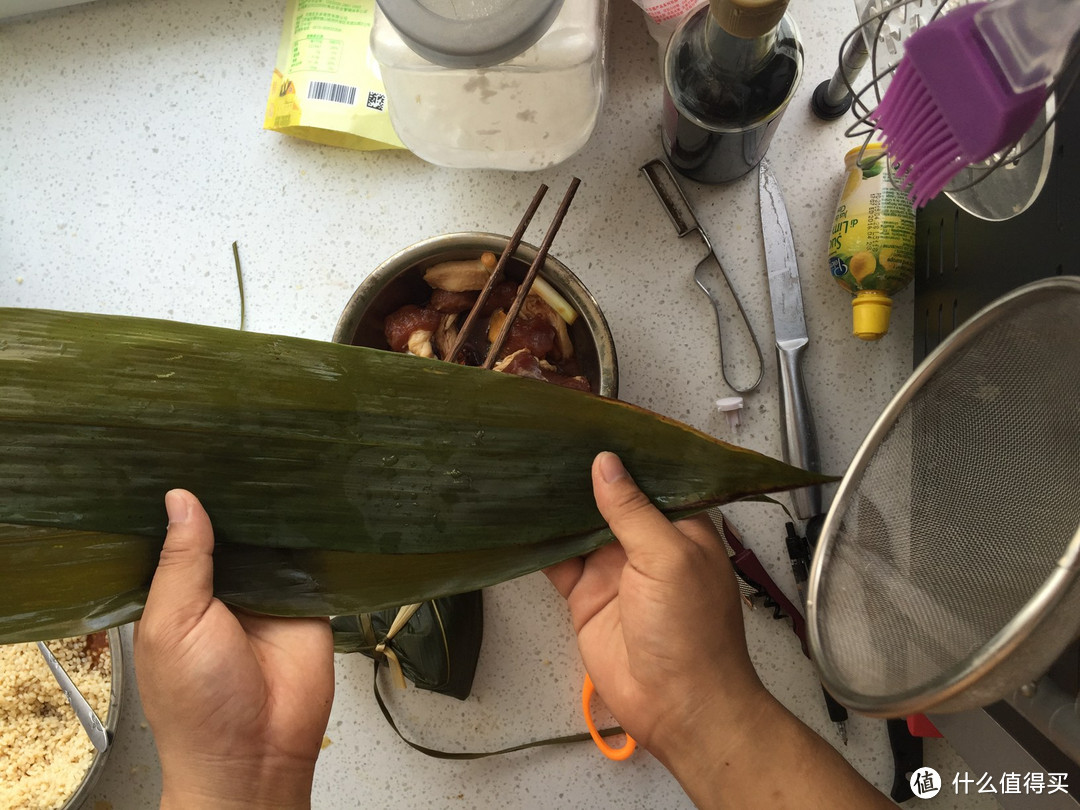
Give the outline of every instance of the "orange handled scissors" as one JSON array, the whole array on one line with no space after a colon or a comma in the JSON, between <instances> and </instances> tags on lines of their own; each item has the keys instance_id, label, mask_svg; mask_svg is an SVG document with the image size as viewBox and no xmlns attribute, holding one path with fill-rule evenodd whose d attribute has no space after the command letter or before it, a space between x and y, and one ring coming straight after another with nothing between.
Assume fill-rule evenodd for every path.
<instances>
[{"instance_id":1,"label":"orange handled scissors","mask_svg":"<svg viewBox=\"0 0 1080 810\"><path fill-rule=\"evenodd\" d=\"M632 755L636 747L636 742L629 734L625 734L626 742L621 748L614 748L609 746L596 727L591 714L591 700L596 691L590 676L586 672L582 694L582 706L585 719L590 735L601 752L608 758L614 761L624 761Z\"/></svg>"}]
</instances>

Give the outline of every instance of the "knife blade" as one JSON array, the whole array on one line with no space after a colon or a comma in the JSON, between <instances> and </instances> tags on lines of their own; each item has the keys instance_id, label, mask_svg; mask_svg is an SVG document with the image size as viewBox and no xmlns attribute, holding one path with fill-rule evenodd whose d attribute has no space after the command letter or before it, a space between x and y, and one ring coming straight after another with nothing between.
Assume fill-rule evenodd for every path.
<instances>
[{"instance_id":1,"label":"knife blade","mask_svg":"<svg viewBox=\"0 0 1080 810\"><path fill-rule=\"evenodd\" d=\"M783 457L789 464L813 471L820 471L820 465L815 430L802 376L801 359L809 341L804 314L797 259L789 219L780 187L767 160L763 159L759 165L759 204L778 361L781 395L781 424ZM820 485L792 491L791 495L796 516L804 521L822 514L822 497Z\"/></svg>"},{"instance_id":2,"label":"knife blade","mask_svg":"<svg viewBox=\"0 0 1080 810\"><path fill-rule=\"evenodd\" d=\"M815 429L801 371L801 359L809 341L804 314L797 259L790 223L780 187L767 160L763 159L759 165L759 205L777 353L781 395L781 427L784 461L808 470L819 471L820 466ZM796 517L806 521L807 551L811 551L822 521L822 492L819 485L790 492ZM846 745L847 741L847 710L823 689L827 710ZM789 541L788 551L793 563L799 563L799 570L808 570L810 560L794 553L795 546ZM805 595L797 571L793 568L805 608ZM790 536L795 534L793 525L788 532Z\"/></svg>"}]
</instances>

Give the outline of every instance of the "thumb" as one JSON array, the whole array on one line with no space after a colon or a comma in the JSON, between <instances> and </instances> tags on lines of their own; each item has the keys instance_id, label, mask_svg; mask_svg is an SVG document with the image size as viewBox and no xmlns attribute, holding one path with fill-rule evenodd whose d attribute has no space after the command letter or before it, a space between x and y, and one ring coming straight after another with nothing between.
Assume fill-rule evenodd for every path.
<instances>
[{"instance_id":1,"label":"thumb","mask_svg":"<svg viewBox=\"0 0 1080 810\"><path fill-rule=\"evenodd\" d=\"M599 510L612 531L629 556L641 553L647 549L657 550L657 543L665 538L680 539L680 533L639 488L626 470L618 456L609 452L601 452L594 460L592 471L594 496Z\"/></svg>"},{"instance_id":2,"label":"thumb","mask_svg":"<svg viewBox=\"0 0 1080 810\"><path fill-rule=\"evenodd\" d=\"M213 598L213 564L212 555L214 544L213 532L209 517L196 497L186 490L174 489L165 494L165 503L169 521L168 530L146 602L145 615L170 615L173 622L183 625L200 617Z\"/></svg>"}]
</instances>

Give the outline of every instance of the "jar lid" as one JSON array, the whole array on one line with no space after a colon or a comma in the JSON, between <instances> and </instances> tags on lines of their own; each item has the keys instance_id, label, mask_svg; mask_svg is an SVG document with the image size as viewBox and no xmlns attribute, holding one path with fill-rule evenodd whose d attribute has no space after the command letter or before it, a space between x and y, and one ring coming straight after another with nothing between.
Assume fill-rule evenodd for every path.
<instances>
[{"instance_id":1,"label":"jar lid","mask_svg":"<svg viewBox=\"0 0 1080 810\"><path fill-rule=\"evenodd\" d=\"M536 43L548 29L562 7L563 0L377 0L379 8L407 45L418 54L433 63L450 68L471 68L486 67L510 60Z\"/></svg>"}]
</instances>

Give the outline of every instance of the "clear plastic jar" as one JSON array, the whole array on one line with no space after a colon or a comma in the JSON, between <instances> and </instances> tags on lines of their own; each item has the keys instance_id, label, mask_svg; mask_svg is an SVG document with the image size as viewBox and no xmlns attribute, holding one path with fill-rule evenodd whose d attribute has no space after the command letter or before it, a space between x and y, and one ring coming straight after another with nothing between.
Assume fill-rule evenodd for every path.
<instances>
[{"instance_id":1,"label":"clear plastic jar","mask_svg":"<svg viewBox=\"0 0 1080 810\"><path fill-rule=\"evenodd\" d=\"M598 121L606 87L605 44L607 21L607 0L566 0L542 36L518 55L485 67L453 67L434 63L414 51L378 8L371 34L371 50L380 67L387 94L389 115L399 138L413 152L426 161L442 166L526 171L543 169L564 161L588 143Z\"/></svg>"}]
</instances>

